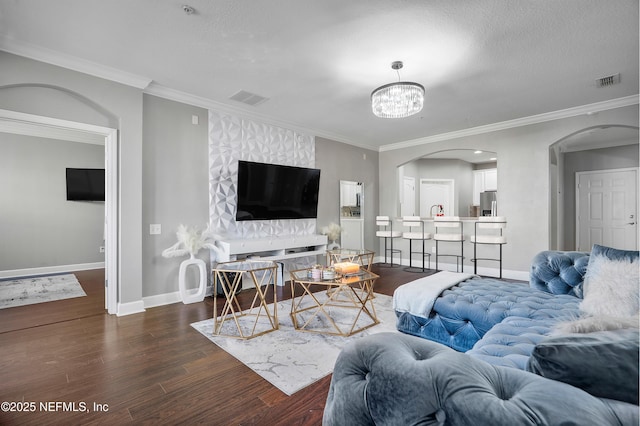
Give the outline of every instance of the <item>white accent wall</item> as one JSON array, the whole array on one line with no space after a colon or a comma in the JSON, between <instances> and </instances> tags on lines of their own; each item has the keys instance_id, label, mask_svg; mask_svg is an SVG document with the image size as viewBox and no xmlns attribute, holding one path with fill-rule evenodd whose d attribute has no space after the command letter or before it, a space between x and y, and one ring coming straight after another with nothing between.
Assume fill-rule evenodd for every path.
<instances>
[{"instance_id":1,"label":"white accent wall","mask_svg":"<svg viewBox=\"0 0 640 426\"><path fill-rule=\"evenodd\" d=\"M315 167L315 140L313 136L215 111L209 110L209 174L210 224L214 232L229 238L256 238L286 235L305 235L314 234L316 230L316 219L242 221L236 222L235 217L236 212L238 161L240 160L311 168Z\"/></svg>"}]
</instances>

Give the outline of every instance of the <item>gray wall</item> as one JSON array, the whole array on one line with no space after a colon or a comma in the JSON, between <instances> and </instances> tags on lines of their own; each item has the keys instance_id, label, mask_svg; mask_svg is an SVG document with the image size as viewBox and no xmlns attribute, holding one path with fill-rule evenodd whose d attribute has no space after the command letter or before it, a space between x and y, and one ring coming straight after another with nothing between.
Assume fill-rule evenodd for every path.
<instances>
[{"instance_id":1,"label":"gray wall","mask_svg":"<svg viewBox=\"0 0 640 426\"><path fill-rule=\"evenodd\" d=\"M316 137L315 151L316 155L316 167L321 169L321 175L318 210L317 228L318 230L332 222L340 224L340 188L339 181L344 180L362 182L364 186L363 208L364 212L364 248L371 249L377 248L377 239L375 235L375 217L378 213L378 194L379 190L378 175L378 152L352 146L322 138Z\"/></svg>"},{"instance_id":2,"label":"gray wall","mask_svg":"<svg viewBox=\"0 0 640 426\"><path fill-rule=\"evenodd\" d=\"M0 133L0 192L1 196L0 223L0 234L2 238L0 249L0 270L4 271L79 264L104 262L104 253L99 253L99 247L103 246L104 218L104 202L66 201L66 178L65 171L66 167L85 168L104 168L104 146L4 133Z\"/></svg>"},{"instance_id":3,"label":"gray wall","mask_svg":"<svg viewBox=\"0 0 640 426\"><path fill-rule=\"evenodd\" d=\"M563 182L564 189L562 199L565 223L563 235L564 236L563 245L564 250L575 250L576 244L575 232L576 222L576 202L575 183L576 172L606 170L622 168L639 167L639 147L637 143L636 144L610 148L597 149L566 153L563 156L564 165L563 170L564 177Z\"/></svg>"},{"instance_id":4,"label":"gray wall","mask_svg":"<svg viewBox=\"0 0 640 426\"><path fill-rule=\"evenodd\" d=\"M161 250L173 244L175 227L182 222L204 225L208 217L206 116L201 116L202 109L143 95L142 90L2 52L0 52L0 108L115 128L119 130L120 234L121 303L139 303L143 296L161 295L178 289L169 276L175 272L176 264L160 257ZM448 149L479 149L496 152L499 159L498 178L500 212L509 218L508 233L509 242L505 252L505 268L526 271L534 254L549 247L549 145L581 129L600 124L638 125L638 109L637 105L608 111L474 136L415 146L378 153L316 137L316 166L323 170L318 222L318 227L339 219L339 179L365 182L365 247L376 247L374 217L378 214L398 216L398 197L397 166L427 154ZM159 236L149 236L149 223L162 223L164 232ZM200 126L191 126L192 114L200 115Z\"/></svg>"},{"instance_id":5,"label":"gray wall","mask_svg":"<svg viewBox=\"0 0 640 426\"><path fill-rule=\"evenodd\" d=\"M416 186L415 197L416 215L420 215L420 179L430 178L437 179L452 179L455 181L454 192L455 202L454 206L458 210L453 214L464 217L471 215L469 209L473 202L473 184L474 180L473 171L485 169L497 168L497 162L474 164L462 160L448 159L437 159L421 158L400 166L398 179L402 179L402 176L411 177L415 178Z\"/></svg>"},{"instance_id":6,"label":"gray wall","mask_svg":"<svg viewBox=\"0 0 640 426\"><path fill-rule=\"evenodd\" d=\"M481 134L380 152L380 181L393 183L380 188L380 214L396 216L400 213L397 198L397 167L407 162L428 154L449 149L475 149L496 152L498 159L498 203L501 215L506 216L508 221L507 232L508 243L503 254L505 270L520 271L524 273L529 270L531 260L538 252L548 249L550 244L549 146L567 136L580 130L598 125L623 125L638 126L638 105L604 111L590 115L583 115Z\"/></svg>"},{"instance_id":7,"label":"gray wall","mask_svg":"<svg viewBox=\"0 0 640 426\"><path fill-rule=\"evenodd\" d=\"M143 190L142 209L143 233L142 238L143 296L150 296L174 292L178 290L178 271L180 263L188 257L166 258L162 257L161 252L177 242L175 233L179 224L194 226L202 230L206 227L209 218L208 169L208 115L207 110L145 94L143 102L144 111L143 164ZM149 235L149 227L151 223L162 224L162 231L161 235ZM197 256L209 263L208 252L204 250ZM199 124L192 125L192 115L197 115Z\"/></svg>"},{"instance_id":8,"label":"gray wall","mask_svg":"<svg viewBox=\"0 0 640 426\"><path fill-rule=\"evenodd\" d=\"M118 260L120 272L120 302L140 304L142 295L142 259L141 254L142 222L141 209L143 196L142 191L142 90L132 87L0 51L0 108L9 110L119 129L118 145L120 162L118 173L120 188L120 256Z\"/></svg>"},{"instance_id":9,"label":"gray wall","mask_svg":"<svg viewBox=\"0 0 640 426\"><path fill-rule=\"evenodd\" d=\"M460 160L430 159L422 159L418 161L418 176L416 180L416 201L417 215L420 211L419 197L420 195L420 179L432 178L435 179L454 179L454 214L462 217L469 216L469 209L473 200L473 164Z\"/></svg>"},{"instance_id":10,"label":"gray wall","mask_svg":"<svg viewBox=\"0 0 640 426\"><path fill-rule=\"evenodd\" d=\"M6 53L0 52L1 71L0 76L0 108L118 129L120 166L119 175L121 203L120 234L121 303L140 303L143 297L155 296L176 291L179 260L161 258L161 251L175 243L175 231L179 223L205 227L208 219L208 176L207 113L204 109L145 95L138 89ZM338 180L343 179L364 181L367 206L365 245L373 245L373 221L378 205L378 156L376 152L321 139L317 143L317 167L324 169L320 199L318 225L338 220ZM149 235L150 223L161 223L162 235ZM199 126L191 125L191 115L199 115ZM367 160L363 160L362 153L367 153Z\"/></svg>"}]
</instances>

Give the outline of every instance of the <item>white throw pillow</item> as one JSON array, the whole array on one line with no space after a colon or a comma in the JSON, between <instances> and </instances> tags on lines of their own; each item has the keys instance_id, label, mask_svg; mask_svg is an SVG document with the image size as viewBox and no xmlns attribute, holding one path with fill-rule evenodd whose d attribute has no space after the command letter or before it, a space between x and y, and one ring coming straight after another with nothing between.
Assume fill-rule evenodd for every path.
<instances>
[{"instance_id":1,"label":"white throw pillow","mask_svg":"<svg viewBox=\"0 0 640 426\"><path fill-rule=\"evenodd\" d=\"M637 315L639 310L639 282L640 278L638 257L634 261L630 261L626 258L611 259L604 255L600 254L590 258L586 273L583 287L584 297L580 305L580 311L590 315L607 315L619 317L626 317Z\"/></svg>"},{"instance_id":2,"label":"white throw pillow","mask_svg":"<svg viewBox=\"0 0 640 426\"><path fill-rule=\"evenodd\" d=\"M633 327L638 328L638 317L640 305L640 272L639 251L618 250L594 244L590 257L583 285L583 300L580 305L580 318L573 321L560 323L554 328L556 333L583 333Z\"/></svg>"}]
</instances>

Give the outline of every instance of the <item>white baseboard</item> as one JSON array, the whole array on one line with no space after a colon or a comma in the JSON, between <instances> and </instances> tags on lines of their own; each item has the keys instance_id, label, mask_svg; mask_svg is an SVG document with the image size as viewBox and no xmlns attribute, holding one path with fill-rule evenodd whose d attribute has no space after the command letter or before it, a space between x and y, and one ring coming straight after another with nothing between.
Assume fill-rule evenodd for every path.
<instances>
[{"instance_id":1,"label":"white baseboard","mask_svg":"<svg viewBox=\"0 0 640 426\"><path fill-rule=\"evenodd\" d=\"M529 271L525 271L509 270L503 269L503 278L509 279L520 280L528 282L529 280ZM499 277L500 272L498 268L478 267L478 275L490 277ZM441 270L456 272L456 264L439 262L437 267ZM464 264L464 272L469 273L473 273L473 265ZM377 263L384 263L384 256L378 256L373 261ZM409 266L409 259L400 259L400 265L405 266ZM422 265L421 261L413 260L413 266L421 267ZM431 260L431 267L435 270L435 256ZM428 260L425 260L425 267L429 266ZM394 258L394 264L395 264L397 258Z\"/></svg>"},{"instance_id":2,"label":"white baseboard","mask_svg":"<svg viewBox=\"0 0 640 426\"><path fill-rule=\"evenodd\" d=\"M176 303L181 303L182 299L179 290L174 292L166 293L147 297L143 297L143 303L145 309ZM213 295L213 286L208 285L205 292L205 297Z\"/></svg>"},{"instance_id":3,"label":"white baseboard","mask_svg":"<svg viewBox=\"0 0 640 426\"><path fill-rule=\"evenodd\" d=\"M125 303L120 303L117 305L117 309L116 316L124 316L139 313L145 312L144 302L141 300L133 302Z\"/></svg>"},{"instance_id":4,"label":"white baseboard","mask_svg":"<svg viewBox=\"0 0 640 426\"><path fill-rule=\"evenodd\" d=\"M143 297L143 302L145 310L146 309L154 307L166 305L175 303L182 302L181 296L179 291L174 291L176 292L166 293L158 295Z\"/></svg>"},{"instance_id":5,"label":"white baseboard","mask_svg":"<svg viewBox=\"0 0 640 426\"><path fill-rule=\"evenodd\" d=\"M97 262L95 263L87 263L81 264L63 265L44 267L31 268L0 271L0 278L14 278L31 276L46 275L60 273L65 273L84 270L99 269L105 269L105 262Z\"/></svg>"}]
</instances>

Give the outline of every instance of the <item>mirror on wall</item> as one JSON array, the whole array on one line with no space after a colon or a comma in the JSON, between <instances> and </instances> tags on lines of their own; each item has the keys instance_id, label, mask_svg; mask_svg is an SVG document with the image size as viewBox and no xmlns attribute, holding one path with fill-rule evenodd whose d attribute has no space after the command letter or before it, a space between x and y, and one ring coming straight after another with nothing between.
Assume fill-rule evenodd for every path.
<instances>
[{"instance_id":1,"label":"mirror on wall","mask_svg":"<svg viewBox=\"0 0 640 426\"><path fill-rule=\"evenodd\" d=\"M472 217L498 215L497 192L498 188L497 173L497 156L495 152L467 149L457 149L437 152L413 160L398 167L400 216L411 216L432 217L438 214Z\"/></svg>"},{"instance_id":2,"label":"mirror on wall","mask_svg":"<svg viewBox=\"0 0 640 426\"><path fill-rule=\"evenodd\" d=\"M364 249L364 222L363 218L364 198L364 190L362 182L346 181L340 181L340 226L342 227L341 242L342 248L357 249Z\"/></svg>"}]
</instances>

